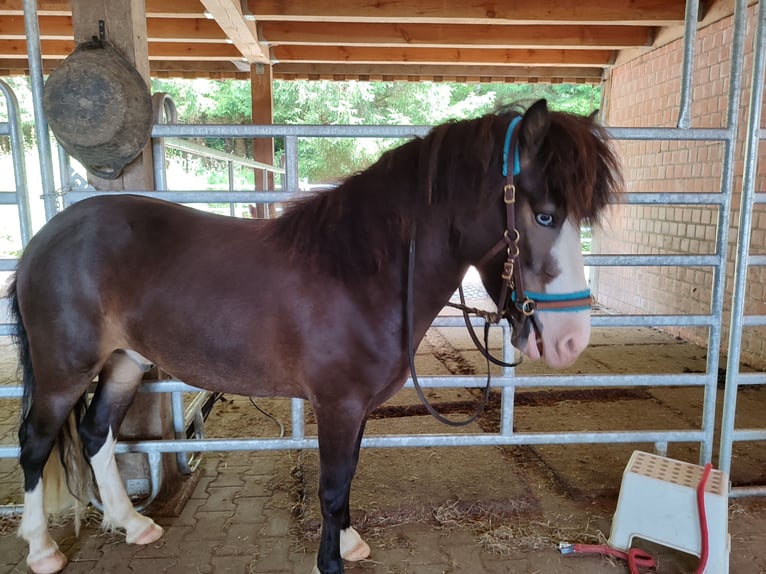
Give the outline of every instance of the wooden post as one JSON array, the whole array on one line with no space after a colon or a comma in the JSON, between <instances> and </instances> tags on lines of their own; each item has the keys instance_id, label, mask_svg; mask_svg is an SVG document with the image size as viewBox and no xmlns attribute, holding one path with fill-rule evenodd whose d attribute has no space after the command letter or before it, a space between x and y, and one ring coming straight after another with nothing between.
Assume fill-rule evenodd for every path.
<instances>
[{"instance_id":1,"label":"wooden post","mask_svg":"<svg viewBox=\"0 0 766 574\"><path fill-rule=\"evenodd\" d=\"M100 35L99 22L104 21L105 39L111 43L118 51L132 63L149 86L150 82L145 5L144 0L72 0L72 19L74 39L77 44L88 41ZM99 178L89 172L88 180L96 189L106 191L141 190L154 190L153 167L151 145L147 145L139 156L125 168L121 176L113 180Z\"/></svg>"},{"instance_id":2,"label":"wooden post","mask_svg":"<svg viewBox=\"0 0 766 574\"><path fill-rule=\"evenodd\" d=\"M133 64L149 86L150 81L145 8L144 0L72 0L72 15L74 39L78 44L100 36L100 22L103 22L104 39L108 41ZM130 440L158 438L174 438L170 396L165 394L138 393L121 428L120 438ZM88 173L88 182L100 191L149 190L155 189L151 145L147 144L141 155L125 167L121 176L113 180L104 179ZM122 478L129 486L128 490L140 491L150 483L145 455L136 453L117 456ZM163 489L171 490L179 476L174 454L168 454L163 457L165 482Z\"/></svg>"},{"instance_id":3,"label":"wooden post","mask_svg":"<svg viewBox=\"0 0 766 574\"><path fill-rule=\"evenodd\" d=\"M273 123L272 74L271 65L257 63L251 65L251 89L252 121L253 125L268 125ZM272 138L254 138L253 143L253 159L262 162L274 165L274 144ZM265 178L263 170L255 170L256 189L274 189L274 177L270 171ZM269 218L271 204L257 204L256 209L257 217L262 218Z\"/></svg>"}]
</instances>

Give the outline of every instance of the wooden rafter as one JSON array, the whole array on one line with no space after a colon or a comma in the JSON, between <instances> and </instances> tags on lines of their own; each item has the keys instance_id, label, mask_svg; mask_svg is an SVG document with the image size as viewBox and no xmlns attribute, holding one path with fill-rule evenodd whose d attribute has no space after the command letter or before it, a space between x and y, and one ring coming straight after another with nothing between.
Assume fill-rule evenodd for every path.
<instances>
[{"instance_id":1,"label":"wooden rafter","mask_svg":"<svg viewBox=\"0 0 766 574\"><path fill-rule=\"evenodd\" d=\"M469 23L546 23L550 24L601 23L632 25L645 25L649 22L659 25L670 25L684 20L686 0L545 0L504 2L489 0L470 2L463 0L380 0L373 2L365 0L292 0L247 0L249 10L257 20L280 20L396 22Z\"/></svg>"},{"instance_id":2,"label":"wooden rafter","mask_svg":"<svg viewBox=\"0 0 766 574\"><path fill-rule=\"evenodd\" d=\"M269 63L268 49L264 50L259 43L254 21L245 18L240 3L236 0L201 0L207 11L217 23L247 61L251 63Z\"/></svg>"},{"instance_id":3,"label":"wooden rafter","mask_svg":"<svg viewBox=\"0 0 766 574\"><path fill-rule=\"evenodd\" d=\"M259 24L260 36L274 45L349 45L392 46L403 45L429 47L441 46L462 47L520 47L529 48L552 47L568 47L614 49L650 45L654 28L646 26L566 25L555 26L545 25L429 24L407 23L359 23L337 22L329 26L325 23L311 22L266 21Z\"/></svg>"},{"instance_id":4,"label":"wooden rafter","mask_svg":"<svg viewBox=\"0 0 766 574\"><path fill-rule=\"evenodd\" d=\"M271 63L274 78L347 78L430 79L464 78L468 81L512 81L527 78L533 81L598 81L617 59L633 57L665 41L669 30L682 29L686 0L472 0L343 0L145 0L148 50L152 74L180 77L249 77L251 63ZM71 16L71 0L37 0L44 70L48 71L74 50ZM22 0L0 0L0 72L19 73L28 69ZM712 13L719 19L732 12L731 0L706 0L701 16L708 21Z\"/></svg>"},{"instance_id":5,"label":"wooden rafter","mask_svg":"<svg viewBox=\"0 0 766 574\"><path fill-rule=\"evenodd\" d=\"M608 50L554 50L481 49L469 48L465 49L445 48L382 48L335 46L278 46L273 49L274 58L279 62L289 61L296 62L348 62L376 64L381 63L397 63L418 65L431 64L459 63L463 65L488 64L521 65L581 65L601 66L610 65L614 54Z\"/></svg>"}]
</instances>

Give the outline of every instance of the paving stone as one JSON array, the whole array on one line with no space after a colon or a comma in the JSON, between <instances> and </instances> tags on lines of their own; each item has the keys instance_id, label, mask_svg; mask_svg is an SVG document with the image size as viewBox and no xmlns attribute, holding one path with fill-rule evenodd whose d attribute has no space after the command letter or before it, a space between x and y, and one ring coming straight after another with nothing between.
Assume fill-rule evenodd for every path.
<instances>
[{"instance_id":1,"label":"paving stone","mask_svg":"<svg viewBox=\"0 0 766 574\"><path fill-rule=\"evenodd\" d=\"M265 526L260 530L260 535L266 537L276 537L287 536L291 525L291 515L289 510L285 509L277 509L267 513Z\"/></svg>"},{"instance_id":2,"label":"paving stone","mask_svg":"<svg viewBox=\"0 0 766 574\"><path fill-rule=\"evenodd\" d=\"M257 497L269 497L273 495L274 489L271 483L272 481L272 475L245 475L243 485L238 494L238 497L246 498Z\"/></svg>"},{"instance_id":3,"label":"paving stone","mask_svg":"<svg viewBox=\"0 0 766 574\"><path fill-rule=\"evenodd\" d=\"M195 486L190 496L191 499L208 499L208 494L207 490L211 484L218 478L218 475L210 475L208 476L201 476L198 482Z\"/></svg>"},{"instance_id":4,"label":"paving stone","mask_svg":"<svg viewBox=\"0 0 766 574\"><path fill-rule=\"evenodd\" d=\"M233 511L210 511L208 512L199 512L198 516L199 520L189 532L183 538L185 544L193 541L212 540L220 540L225 527L229 522L233 514Z\"/></svg>"},{"instance_id":5,"label":"paving stone","mask_svg":"<svg viewBox=\"0 0 766 574\"><path fill-rule=\"evenodd\" d=\"M211 486L208 489L208 497L199 508L197 512L206 512L214 510L216 511L229 510L233 511L237 508L234 502L234 498L240 491L242 487L236 486L219 487Z\"/></svg>"},{"instance_id":6,"label":"paving stone","mask_svg":"<svg viewBox=\"0 0 766 574\"><path fill-rule=\"evenodd\" d=\"M179 547L187 535L192 531L192 527L188 526L173 526L168 528L160 539L151 544L142 546L135 555L134 560L156 558L171 557L176 555Z\"/></svg>"},{"instance_id":7,"label":"paving stone","mask_svg":"<svg viewBox=\"0 0 766 574\"><path fill-rule=\"evenodd\" d=\"M236 509L231 520L231 524L256 524L264 522L266 518L265 516L264 507L267 499L264 497L238 497L233 500L236 505Z\"/></svg>"},{"instance_id":8,"label":"paving stone","mask_svg":"<svg viewBox=\"0 0 766 574\"><path fill-rule=\"evenodd\" d=\"M252 562L252 558L248 556L236 555L227 555L223 556L214 556L211 560L211 564L214 574L246 574L251 571L250 566Z\"/></svg>"},{"instance_id":9,"label":"paving stone","mask_svg":"<svg viewBox=\"0 0 766 574\"><path fill-rule=\"evenodd\" d=\"M289 564L288 558L290 550L287 536L274 538L260 537L258 541L259 552L253 563L256 572L276 570L282 569Z\"/></svg>"}]
</instances>

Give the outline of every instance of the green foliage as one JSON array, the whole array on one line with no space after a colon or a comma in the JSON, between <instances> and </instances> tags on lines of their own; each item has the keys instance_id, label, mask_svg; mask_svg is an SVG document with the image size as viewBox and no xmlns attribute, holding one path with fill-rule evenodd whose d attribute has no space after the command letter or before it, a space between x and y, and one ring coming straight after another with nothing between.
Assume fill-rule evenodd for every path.
<instances>
[{"instance_id":1,"label":"green foliage","mask_svg":"<svg viewBox=\"0 0 766 574\"><path fill-rule=\"evenodd\" d=\"M30 149L34 144L34 120L32 96L28 77L14 76L1 78L11 89L15 95L18 102L21 122L21 131L24 142L25 148ZM1 92L0 94L0 121L8 121L8 109L6 101ZM5 152L10 152L10 143L7 138L0 138L0 151Z\"/></svg>"},{"instance_id":2,"label":"green foliage","mask_svg":"<svg viewBox=\"0 0 766 574\"><path fill-rule=\"evenodd\" d=\"M275 80L273 84L273 120L275 124L374 125L434 125L448 120L478 116L504 105L546 98L551 108L588 115L599 106L600 86L587 84L490 84L486 83L462 84L425 82L287 81ZM174 99L180 123L247 123L251 121L251 92L249 82L230 80L225 81L156 79L152 81L152 92L166 92ZM302 139L299 146L299 176L312 182L334 181L343 176L365 168L385 150L401 142L393 140L333 138L319 139ZM5 78L19 99L22 116L22 128L27 145L32 145L34 130L33 107L27 77ZM252 144L245 140L205 139L205 145L242 155L252 156ZM191 161L188 166L197 172L209 171L212 164L207 160ZM283 153L283 141L275 140L276 164ZM0 122L7 118L4 102L0 101ZM0 147L7 144L6 138L0 138ZM219 178L211 176L217 184Z\"/></svg>"}]
</instances>

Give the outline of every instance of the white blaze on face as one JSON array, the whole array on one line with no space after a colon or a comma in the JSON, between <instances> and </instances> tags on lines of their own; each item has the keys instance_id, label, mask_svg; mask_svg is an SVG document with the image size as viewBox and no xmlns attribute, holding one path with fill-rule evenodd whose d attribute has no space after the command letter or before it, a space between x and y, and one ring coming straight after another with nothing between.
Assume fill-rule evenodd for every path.
<instances>
[{"instance_id":1,"label":"white blaze on face","mask_svg":"<svg viewBox=\"0 0 766 574\"><path fill-rule=\"evenodd\" d=\"M579 311L536 311L535 316L541 331L543 358L548 366L555 368L564 368L571 365L588 345L590 333L590 309ZM563 225L551 251L551 256L555 261L560 273L555 279L546 285L545 292L549 294L566 294L588 289L584 273L584 261L581 253L580 230L568 220ZM536 331L531 329L528 341L522 352L535 361L541 358Z\"/></svg>"}]
</instances>

